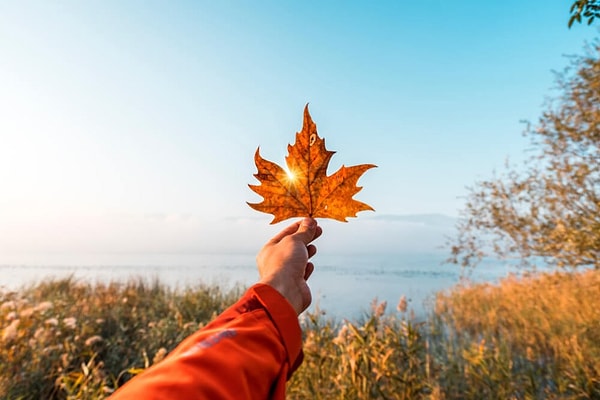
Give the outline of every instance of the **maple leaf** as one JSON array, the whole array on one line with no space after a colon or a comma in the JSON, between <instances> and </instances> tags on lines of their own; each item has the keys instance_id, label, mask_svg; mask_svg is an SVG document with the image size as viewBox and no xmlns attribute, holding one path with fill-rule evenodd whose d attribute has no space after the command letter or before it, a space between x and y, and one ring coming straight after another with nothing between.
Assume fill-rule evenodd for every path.
<instances>
[{"instance_id":1,"label":"maple leaf","mask_svg":"<svg viewBox=\"0 0 600 400\"><path fill-rule=\"evenodd\" d=\"M330 159L336 153L326 149L324 139L318 136L316 125L312 120L306 104L304 111L303 129L296 134L296 142L292 145L288 145L288 156L286 157L287 171L275 163L262 158L258 147L254 158L258 172L254 175L262 185L248 185L252 190L264 198L261 203L248 203L253 209L275 215L272 224L294 217L330 218L347 223L346 217L355 217L358 211L374 210L371 206L351 198L363 188L356 186L358 180L365 171L376 166L372 164L363 164L349 167L343 166L331 176L327 176L327 170Z\"/></svg>"}]
</instances>

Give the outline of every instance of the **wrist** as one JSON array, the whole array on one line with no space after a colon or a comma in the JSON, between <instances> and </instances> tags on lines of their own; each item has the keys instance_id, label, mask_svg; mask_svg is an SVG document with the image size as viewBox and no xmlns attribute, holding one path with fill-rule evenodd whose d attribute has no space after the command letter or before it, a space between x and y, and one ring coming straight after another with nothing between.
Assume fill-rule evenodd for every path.
<instances>
[{"instance_id":1,"label":"wrist","mask_svg":"<svg viewBox=\"0 0 600 400\"><path fill-rule=\"evenodd\" d=\"M289 285L284 282L275 279L263 278L259 282L270 286L282 295L288 302L296 312L297 316L305 309L303 297L301 291L297 286L293 285Z\"/></svg>"}]
</instances>

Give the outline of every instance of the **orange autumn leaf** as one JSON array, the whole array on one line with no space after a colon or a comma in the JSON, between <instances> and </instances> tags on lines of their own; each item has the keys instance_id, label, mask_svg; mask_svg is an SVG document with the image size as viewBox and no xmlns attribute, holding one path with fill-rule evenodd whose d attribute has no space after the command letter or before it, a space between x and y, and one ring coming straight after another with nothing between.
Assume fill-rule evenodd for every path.
<instances>
[{"instance_id":1,"label":"orange autumn leaf","mask_svg":"<svg viewBox=\"0 0 600 400\"><path fill-rule=\"evenodd\" d=\"M260 181L262 185L248 185L252 190L264 198L261 203L248 203L253 209L275 215L272 224L294 217L329 218L345 222L347 217L355 217L357 212L374 209L368 205L351 198L363 188L356 186L358 180L365 171L376 166L372 164L364 164L347 167L343 166L331 176L327 176L328 163L335 152L326 149L324 139L318 136L316 126L309 113L307 104L304 110L303 129L296 134L296 142L292 145L288 145L288 156L286 157L287 171L275 163L262 158L258 148L255 154L255 161L258 171L254 176Z\"/></svg>"}]
</instances>

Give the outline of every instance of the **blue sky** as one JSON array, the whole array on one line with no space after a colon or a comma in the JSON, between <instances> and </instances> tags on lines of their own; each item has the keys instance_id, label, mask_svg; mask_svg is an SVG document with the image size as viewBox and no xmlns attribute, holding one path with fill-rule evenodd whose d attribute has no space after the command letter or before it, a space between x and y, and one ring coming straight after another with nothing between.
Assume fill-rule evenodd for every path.
<instances>
[{"instance_id":1,"label":"blue sky","mask_svg":"<svg viewBox=\"0 0 600 400\"><path fill-rule=\"evenodd\" d=\"M260 200L246 185L254 182L253 154L259 144L263 157L283 164L287 146L301 127L303 105L307 103L328 148L337 152L330 166L330 173L343 164L375 163L379 168L368 171L359 182L365 189L355 197L375 207L376 213L362 213L348 224L323 222L344 239L337 244L342 251L350 239L378 241L381 236L391 243L402 239L399 228L383 222L386 215L443 214L456 217L463 204L467 186L501 168L507 157L518 162L526 146L521 120L537 120L546 96L552 94L553 72L567 66L565 55L582 53L586 42L598 35L595 27L577 26L567 30L569 1L450 2L429 0L361 2L323 1L88 1L0 1L0 254L39 252L189 252L228 249L251 250L283 226L269 227L270 216L252 211L245 203Z\"/></svg>"}]
</instances>

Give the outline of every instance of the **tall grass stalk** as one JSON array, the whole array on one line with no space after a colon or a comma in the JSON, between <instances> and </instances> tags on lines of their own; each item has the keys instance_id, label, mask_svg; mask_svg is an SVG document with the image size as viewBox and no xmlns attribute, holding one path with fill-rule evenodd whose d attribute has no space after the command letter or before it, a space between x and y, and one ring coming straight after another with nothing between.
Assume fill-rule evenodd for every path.
<instances>
[{"instance_id":1,"label":"tall grass stalk","mask_svg":"<svg viewBox=\"0 0 600 400\"><path fill-rule=\"evenodd\" d=\"M497 284L462 285L436 296L435 304L426 318L418 320L407 310L405 300L401 299L396 310L388 310L385 303L373 302L370 312L358 319L337 321L320 310L302 315L305 361L288 384L288 398L297 399L600 399L600 270L574 274L562 273L543 274L521 279L510 277ZM157 282L132 281L127 283L91 284L66 279L47 282L0 295L0 399L103 399L127 380L163 358L177 343L203 325L237 299L243 289L224 290L218 286L201 285L193 289L174 291Z\"/></svg>"},{"instance_id":2,"label":"tall grass stalk","mask_svg":"<svg viewBox=\"0 0 600 400\"><path fill-rule=\"evenodd\" d=\"M204 286L176 292L157 282L133 281L123 284L116 283L92 285L69 279L51 281L25 288L20 292L0 293L0 324L4 328L0 337L0 399L93 399L104 398L127 379L161 359L181 340L209 321L237 298L241 290L223 291L219 286Z\"/></svg>"}]
</instances>

